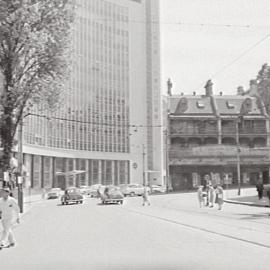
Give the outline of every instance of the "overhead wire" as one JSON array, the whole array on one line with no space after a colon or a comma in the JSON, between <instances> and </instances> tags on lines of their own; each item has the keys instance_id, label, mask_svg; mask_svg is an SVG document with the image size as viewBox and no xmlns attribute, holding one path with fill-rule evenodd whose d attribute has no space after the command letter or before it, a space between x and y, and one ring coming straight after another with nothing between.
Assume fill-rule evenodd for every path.
<instances>
[{"instance_id":1,"label":"overhead wire","mask_svg":"<svg viewBox=\"0 0 270 270\"><path fill-rule=\"evenodd\" d=\"M214 79L215 78L220 74L237 62L258 46L270 37L270 33L264 36L264 37L260 39L255 43L245 50L238 56L228 63L222 67L211 76L210 75L210 79ZM200 88L202 87L203 83L199 83L201 84L197 86L199 87L196 87L196 92Z\"/></svg>"}]
</instances>

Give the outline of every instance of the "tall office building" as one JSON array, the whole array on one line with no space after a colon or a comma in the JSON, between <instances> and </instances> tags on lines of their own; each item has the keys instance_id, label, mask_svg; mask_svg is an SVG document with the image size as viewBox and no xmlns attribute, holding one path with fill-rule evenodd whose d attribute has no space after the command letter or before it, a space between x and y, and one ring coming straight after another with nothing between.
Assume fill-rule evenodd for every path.
<instances>
[{"instance_id":1,"label":"tall office building","mask_svg":"<svg viewBox=\"0 0 270 270\"><path fill-rule=\"evenodd\" d=\"M29 171L29 180L32 187L43 187L93 184L97 183L108 184L119 184L131 182L139 182L143 183L144 175L146 180L158 184L163 184L162 169L162 130L160 80L159 15L159 0L76 0L76 20L74 24L71 42L73 50L73 61L70 81L62 95L60 105L56 112L46 113L47 118L41 117L43 113L36 110L34 115L25 118L24 137L24 162Z\"/></svg>"}]
</instances>

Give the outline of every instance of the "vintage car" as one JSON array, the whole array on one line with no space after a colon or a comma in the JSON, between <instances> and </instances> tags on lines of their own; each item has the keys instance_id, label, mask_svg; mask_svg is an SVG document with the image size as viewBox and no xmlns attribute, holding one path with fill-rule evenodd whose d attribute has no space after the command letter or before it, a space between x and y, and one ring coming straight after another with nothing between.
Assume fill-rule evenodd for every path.
<instances>
[{"instance_id":1,"label":"vintage car","mask_svg":"<svg viewBox=\"0 0 270 270\"><path fill-rule=\"evenodd\" d=\"M123 204L124 197L122 193L118 187L114 186L106 186L104 190L100 195L101 200L102 204L107 204L114 203Z\"/></svg>"},{"instance_id":2,"label":"vintage car","mask_svg":"<svg viewBox=\"0 0 270 270\"><path fill-rule=\"evenodd\" d=\"M150 190L151 194L162 193L166 193L166 188L165 186L157 185L151 185Z\"/></svg>"},{"instance_id":3,"label":"vintage car","mask_svg":"<svg viewBox=\"0 0 270 270\"><path fill-rule=\"evenodd\" d=\"M143 185L134 183L135 184L126 184L120 185L120 189L123 195L126 196L142 196L144 192L144 187Z\"/></svg>"},{"instance_id":4,"label":"vintage car","mask_svg":"<svg viewBox=\"0 0 270 270\"><path fill-rule=\"evenodd\" d=\"M62 205L72 203L83 203L83 196L78 188L74 187L70 187L65 190L64 194L61 198L61 201Z\"/></svg>"},{"instance_id":5,"label":"vintage car","mask_svg":"<svg viewBox=\"0 0 270 270\"><path fill-rule=\"evenodd\" d=\"M46 195L47 199L56 199L60 197L61 193L61 189L59 188L52 188L52 189L48 191Z\"/></svg>"},{"instance_id":6,"label":"vintage car","mask_svg":"<svg viewBox=\"0 0 270 270\"><path fill-rule=\"evenodd\" d=\"M100 193L104 191L105 188L106 187L100 184L93 184L95 185L91 185L89 189L89 196L93 198L97 198L100 197Z\"/></svg>"}]
</instances>

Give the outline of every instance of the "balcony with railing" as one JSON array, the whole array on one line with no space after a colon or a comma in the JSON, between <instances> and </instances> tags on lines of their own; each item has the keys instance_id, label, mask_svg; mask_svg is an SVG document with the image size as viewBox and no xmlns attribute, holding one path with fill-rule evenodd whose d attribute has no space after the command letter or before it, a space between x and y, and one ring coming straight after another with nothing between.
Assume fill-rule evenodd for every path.
<instances>
[{"instance_id":1,"label":"balcony with railing","mask_svg":"<svg viewBox=\"0 0 270 270\"><path fill-rule=\"evenodd\" d=\"M179 136L209 136L216 136L218 133L217 122L215 121L199 121L194 120L192 121L172 121L171 123L170 130L170 134L172 137Z\"/></svg>"},{"instance_id":2,"label":"balcony with railing","mask_svg":"<svg viewBox=\"0 0 270 270\"><path fill-rule=\"evenodd\" d=\"M258 136L263 135L264 137L267 133L266 126L266 122L263 120L244 120L246 121L239 122L238 127L239 135L244 136ZM222 135L230 135L235 136L236 132L236 122L231 120L226 120L222 121Z\"/></svg>"},{"instance_id":3,"label":"balcony with railing","mask_svg":"<svg viewBox=\"0 0 270 270\"><path fill-rule=\"evenodd\" d=\"M177 146L171 146L169 150L169 159L175 159L194 158L215 157L219 158L220 157L224 158L229 157L235 157L237 154L237 146L215 145L208 145L206 146L201 146L190 148L184 148ZM239 153L241 157L260 158L268 158L270 162L270 148L257 148L239 147Z\"/></svg>"}]
</instances>

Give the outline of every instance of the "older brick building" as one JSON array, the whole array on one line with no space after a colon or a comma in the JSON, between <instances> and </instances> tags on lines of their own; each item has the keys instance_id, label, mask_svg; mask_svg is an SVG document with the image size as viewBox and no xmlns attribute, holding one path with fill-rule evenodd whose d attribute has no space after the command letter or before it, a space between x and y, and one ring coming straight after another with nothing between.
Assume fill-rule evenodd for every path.
<instances>
[{"instance_id":1,"label":"older brick building","mask_svg":"<svg viewBox=\"0 0 270 270\"><path fill-rule=\"evenodd\" d=\"M249 91L250 94L245 94L240 88L237 95L213 95L212 84L210 80L205 87L205 95L200 96L196 95L191 96L179 95L174 95L169 98L169 162L170 180L173 190L185 190L194 188L200 184L204 184L204 178L206 174L211 176L213 184L220 183L226 185L237 185L238 181L237 166L237 152L239 153L240 165L241 185L254 185L259 178L263 178L264 183L269 183L270 156L269 152L270 140L269 117L266 112L262 101Z\"/></svg>"}]
</instances>

